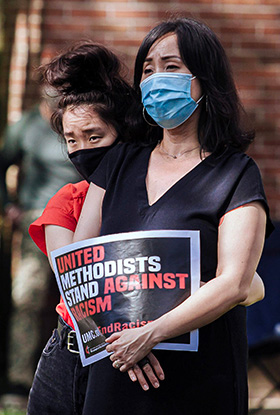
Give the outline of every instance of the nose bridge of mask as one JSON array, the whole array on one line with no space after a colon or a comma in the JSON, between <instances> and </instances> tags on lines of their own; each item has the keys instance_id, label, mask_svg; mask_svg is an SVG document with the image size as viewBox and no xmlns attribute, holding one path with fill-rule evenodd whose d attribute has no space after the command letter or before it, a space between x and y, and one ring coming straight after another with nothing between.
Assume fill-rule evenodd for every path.
<instances>
[{"instance_id":1,"label":"nose bridge of mask","mask_svg":"<svg viewBox=\"0 0 280 415\"><path fill-rule=\"evenodd\" d=\"M143 80L140 85L142 98L142 102L144 105L144 100L155 98L155 94L157 94L157 99L164 93L172 94L172 92L176 92L182 94L190 96L191 86L191 81L193 78L191 74L179 73L156 73ZM174 80L174 82L171 81Z\"/></svg>"},{"instance_id":2,"label":"nose bridge of mask","mask_svg":"<svg viewBox=\"0 0 280 415\"><path fill-rule=\"evenodd\" d=\"M196 76L192 76L191 74L183 73L163 72L159 72L151 75L145 79L140 83L140 86L141 90L146 87L147 84L153 83L164 82L168 81L172 82L172 78L178 82L178 80L180 80L187 83L196 78Z\"/></svg>"}]
</instances>

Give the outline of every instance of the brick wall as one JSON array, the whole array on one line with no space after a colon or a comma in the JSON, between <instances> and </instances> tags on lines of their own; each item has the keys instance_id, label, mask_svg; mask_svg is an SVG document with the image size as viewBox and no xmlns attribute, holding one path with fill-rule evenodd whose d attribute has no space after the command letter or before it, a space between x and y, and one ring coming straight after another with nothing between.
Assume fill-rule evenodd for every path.
<instances>
[{"instance_id":1,"label":"brick wall","mask_svg":"<svg viewBox=\"0 0 280 415\"><path fill-rule=\"evenodd\" d=\"M33 55L33 62L38 61L39 50L31 47L34 42L41 43L41 48L51 46L60 50L74 40L88 38L105 44L121 54L132 74L133 63L139 44L149 29L161 20L172 14L190 16L204 20L220 37L232 63L237 84L245 107L252 119L257 132L256 142L250 149L249 153L254 157L261 169L273 219L280 220L280 140L279 132L280 122L280 26L279 22L280 8L280 0L220 0L166 1L135 0L131 1L69 0L8 0L20 6L27 2L29 9L27 23L27 44L29 44L29 61ZM33 88L32 65L27 65L27 74L25 83L28 87L29 94L23 94L22 108L28 107L38 89Z\"/></svg>"}]
</instances>

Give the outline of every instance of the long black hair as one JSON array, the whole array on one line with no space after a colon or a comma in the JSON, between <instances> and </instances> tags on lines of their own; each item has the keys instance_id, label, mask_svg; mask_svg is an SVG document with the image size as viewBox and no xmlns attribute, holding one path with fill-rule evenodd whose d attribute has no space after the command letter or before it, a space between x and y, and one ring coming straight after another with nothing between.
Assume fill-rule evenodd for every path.
<instances>
[{"instance_id":1,"label":"long black hair","mask_svg":"<svg viewBox=\"0 0 280 415\"><path fill-rule=\"evenodd\" d=\"M205 98L202 103L198 126L198 138L202 149L211 152L220 152L229 147L233 147L240 151L245 151L254 138L254 131L247 131L241 127L241 116L244 110L239 99L233 78L229 61L219 40L212 30L202 22L189 18L175 18L161 23L152 29L144 39L139 49L135 62L134 87L138 95L138 103L141 95L139 85L141 81L144 62L149 50L155 41L169 33L174 33L177 37L180 54L183 62L199 81ZM147 127L148 141L159 141L162 137L162 129L158 127Z\"/></svg>"},{"instance_id":2,"label":"long black hair","mask_svg":"<svg viewBox=\"0 0 280 415\"><path fill-rule=\"evenodd\" d=\"M58 96L58 105L51 118L51 123L53 128L59 135L63 136L63 125L62 123L63 115L66 109L73 109L81 105L87 105L91 106L104 122L114 127L117 133L117 139L124 141L129 140L131 135L135 135L134 129L130 130L129 123L126 118L128 108L136 101L136 94L133 88L125 79L125 68L116 55L104 46L90 41L83 41L74 44L65 52L57 56L50 62L40 68L44 82L55 90Z\"/></svg>"}]
</instances>

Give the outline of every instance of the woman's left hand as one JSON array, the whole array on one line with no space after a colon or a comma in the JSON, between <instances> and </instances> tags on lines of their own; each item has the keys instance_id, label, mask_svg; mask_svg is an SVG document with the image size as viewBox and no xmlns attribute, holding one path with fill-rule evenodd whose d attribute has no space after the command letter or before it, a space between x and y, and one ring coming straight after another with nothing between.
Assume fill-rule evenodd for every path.
<instances>
[{"instance_id":1,"label":"woman's left hand","mask_svg":"<svg viewBox=\"0 0 280 415\"><path fill-rule=\"evenodd\" d=\"M107 352L112 353L110 357L114 367L119 369L122 372L124 372L131 368L144 357L148 355L151 350L156 344L152 342L151 337L148 330L145 328L149 325L143 327L124 330L113 334L105 341L110 344L106 348Z\"/></svg>"}]
</instances>

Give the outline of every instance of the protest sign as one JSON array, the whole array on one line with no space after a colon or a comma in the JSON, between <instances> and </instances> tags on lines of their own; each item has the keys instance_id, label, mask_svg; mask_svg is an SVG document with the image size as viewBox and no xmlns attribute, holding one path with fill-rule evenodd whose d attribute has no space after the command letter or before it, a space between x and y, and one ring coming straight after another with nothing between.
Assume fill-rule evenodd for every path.
<instances>
[{"instance_id":1,"label":"protest sign","mask_svg":"<svg viewBox=\"0 0 280 415\"><path fill-rule=\"evenodd\" d=\"M200 246L199 231L165 231L141 231L103 236L71 244L52 252L52 260L55 273L60 292L75 326L81 359L84 366L108 356L105 339L114 332L144 326L180 304L200 286ZM183 350L196 351L198 347L198 329L192 332L159 344L154 348L169 350Z\"/></svg>"}]
</instances>

